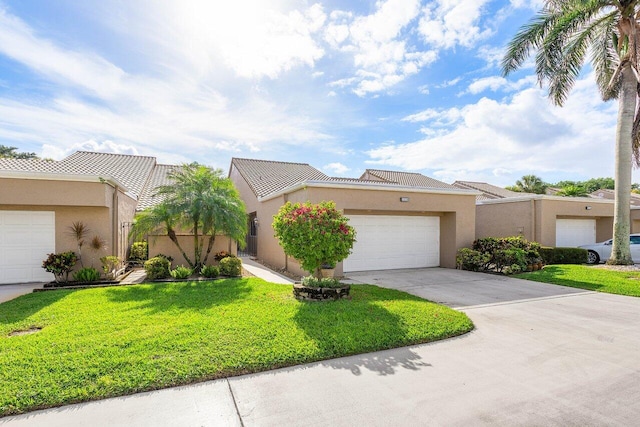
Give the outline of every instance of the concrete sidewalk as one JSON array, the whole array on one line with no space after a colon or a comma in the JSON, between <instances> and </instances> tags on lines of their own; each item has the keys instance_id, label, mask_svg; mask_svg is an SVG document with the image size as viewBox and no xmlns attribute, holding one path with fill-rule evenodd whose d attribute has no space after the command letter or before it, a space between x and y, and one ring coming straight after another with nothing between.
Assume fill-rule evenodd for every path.
<instances>
[{"instance_id":1,"label":"concrete sidewalk","mask_svg":"<svg viewBox=\"0 0 640 427\"><path fill-rule=\"evenodd\" d=\"M211 426L340 426L439 425L456 426L479 425L503 426L524 425L564 426L569 425L637 425L640 376L636 361L640 344L640 298L636 298L590 292L474 273L426 269L403 272L403 281L412 281L407 292L434 296L443 291L460 304L456 291L464 297L464 310L477 326L472 333L445 341L346 357L255 374L51 409L0 419L2 426ZM389 287L398 282L394 272L374 272L376 283ZM445 292L439 282L448 280Z\"/></svg>"},{"instance_id":2,"label":"concrete sidewalk","mask_svg":"<svg viewBox=\"0 0 640 427\"><path fill-rule=\"evenodd\" d=\"M271 270L259 263L250 259L249 257L241 257L243 268L247 271L253 275L271 283L288 284L293 284L294 281L283 275L278 273Z\"/></svg>"}]
</instances>

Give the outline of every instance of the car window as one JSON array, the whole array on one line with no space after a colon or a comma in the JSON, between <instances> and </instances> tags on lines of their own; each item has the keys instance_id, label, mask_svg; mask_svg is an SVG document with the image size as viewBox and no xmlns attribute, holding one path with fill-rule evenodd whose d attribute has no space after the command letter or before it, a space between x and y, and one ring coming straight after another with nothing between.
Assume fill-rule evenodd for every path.
<instances>
[{"instance_id":1,"label":"car window","mask_svg":"<svg viewBox=\"0 0 640 427\"><path fill-rule=\"evenodd\" d=\"M630 236L630 244L640 244L640 236Z\"/></svg>"}]
</instances>

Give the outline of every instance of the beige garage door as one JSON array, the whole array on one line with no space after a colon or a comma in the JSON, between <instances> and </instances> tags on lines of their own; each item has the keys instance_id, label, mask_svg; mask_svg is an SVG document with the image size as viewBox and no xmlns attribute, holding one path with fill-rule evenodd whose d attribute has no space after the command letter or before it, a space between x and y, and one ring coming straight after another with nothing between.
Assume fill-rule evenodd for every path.
<instances>
[{"instance_id":1,"label":"beige garage door","mask_svg":"<svg viewBox=\"0 0 640 427\"><path fill-rule=\"evenodd\" d=\"M48 253L55 252L55 212L7 211L0 211L0 284L48 281L53 280L53 275L45 271L41 266Z\"/></svg>"},{"instance_id":2,"label":"beige garage door","mask_svg":"<svg viewBox=\"0 0 640 427\"><path fill-rule=\"evenodd\" d=\"M596 219L556 219L556 247L576 247L578 246L596 243Z\"/></svg>"},{"instance_id":3,"label":"beige garage door","mask_svg":"<svg viewBox=\"0 0 640 427\"><path fill-rule=\"evenodd\" d=\"M354 245L352 253L343 263L344 272L375 270L432 267L439 266L440 226L439 217L411 216L361 215L349 215L349 224L355 228L357 241Z\"/></svg>"}]
</instances>

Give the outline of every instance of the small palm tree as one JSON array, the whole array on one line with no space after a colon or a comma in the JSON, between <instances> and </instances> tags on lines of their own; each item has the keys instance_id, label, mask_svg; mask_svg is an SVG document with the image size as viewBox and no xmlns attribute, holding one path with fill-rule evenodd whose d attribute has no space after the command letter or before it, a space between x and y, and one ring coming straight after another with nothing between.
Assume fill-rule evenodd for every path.
<instances>
[{"instance_id":1,"label":"small palm tree","mask_svg":"<svg viewBox=\"0 0 640 427\"><path fill-rule=\"evenodd\" d=\"M569 185L560 189L555 195L561 196L568 197L584 197L588 195L588 193L584 187L576 185Z\"/></svg>"},{"instance_id":2,"label":"small palm tree","mask_svg":"<svg viewBox=\"0 0 640 427\"><path fill-rule=\"evenodd\" d=\"M522 27L509 44L502 62L503 75L507 75L521 67L528 57L535 51L535 69L540 83L548 83L549 98L556 105L563 105L581 70L588 53L603 100L618 99L619 106L615 150L615 202L612 252L608 264L628 264L632 262L629 245L631 172L633 154L638 165L638 147L640 143L640 120L636 113L636 100L638 87L640 38L640 0L546 0L542 9L530 22Z\"/></svg>"},{"instance_id":3,"label":"small palm tree","mask_svg":"<svg viewBox=\"0 0 640 427\"><path fill-rule=\"evenodd\" d=\"M543 182L542 179L534 175L524 175L521 179L516 181L515 186L509 188L515 191L530 193L539 194L544 194L548 185Z\"/></svg>"},{"instance_id":4,"label":"small palm tree","mask_svg":"<svg viewBox=\"0 0 640 427\"><path fill-rule=\"evenodd\" d=\"M243 247L247 228L246 211L238 192L230 179L223 177L221 169L215 170L195 163L186 164L168 174L172 184L159 187L156 192L164 200L155 206L136 215L132 231L134 235L150 234L161 232L165 233L180 251L185 260L194 271L199 271L206 263L215 241L216 235L223 234L237 241ZM182 247L177 236L177 231L189 230L193 237L194 254L190 257Z\"/></svg>"}]
</instances>

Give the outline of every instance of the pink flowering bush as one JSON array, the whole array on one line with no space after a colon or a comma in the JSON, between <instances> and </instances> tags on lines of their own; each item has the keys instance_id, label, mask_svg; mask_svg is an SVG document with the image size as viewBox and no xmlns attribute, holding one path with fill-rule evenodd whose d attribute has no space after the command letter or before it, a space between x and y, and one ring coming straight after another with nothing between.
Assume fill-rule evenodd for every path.
<instances>
[{"instance_id":1,"label":"pink flowering bush","mask_svg":"<svg viewBox=\"0 0 640 427\"><path fill-rule=\"evenodd\" d=\"M273 227L280 244L286 254L298 260L304 270L319 277L319 269L324 266L334 268L337 262L344 260L349 255L355 241L355 231L348 223L348 219L337 210L333 201L325 202L317 204L305 203L293 203L289 202L280 208L278 214L274 216Z\"/></svg>"}]
</instances>

